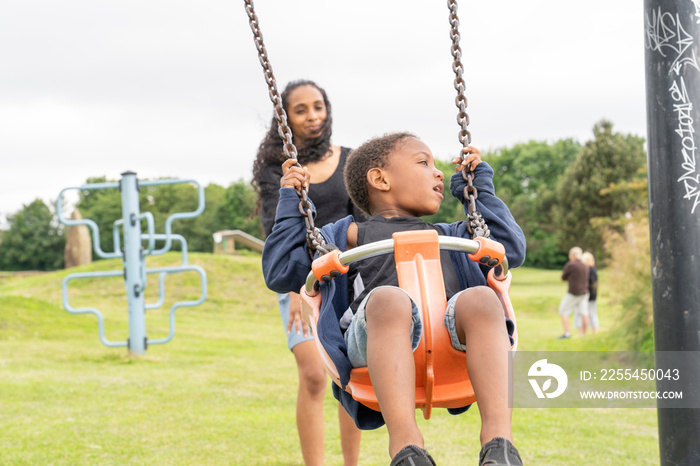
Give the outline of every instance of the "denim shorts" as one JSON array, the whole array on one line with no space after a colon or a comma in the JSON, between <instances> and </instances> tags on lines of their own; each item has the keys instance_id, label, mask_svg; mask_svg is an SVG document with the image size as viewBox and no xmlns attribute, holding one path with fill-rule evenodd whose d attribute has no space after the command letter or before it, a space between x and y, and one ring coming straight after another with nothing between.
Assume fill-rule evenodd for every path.
<instances>
[{"instance_id":1,"label":"denim shorts","mask_svg":"<svg viewBox=\"0 0 700 466\"><path fill-rule=\"evenodd\" d=\"M291 332L287 333L290 313L290 295L286 293L282 294L278 294L279 309L282 320L284 330L287 337L287 342L289 350L292 350L296 345L305 341L309 341L314 340L310 328L309 328L307 337L304 337L303 332L303 327L300 333L297 333L297 327L293 326Z\"/></svg>"},{"instance_id":2,"label":"denim shorts","mask_svg":"<svg viewBox=\"0 0 700 466\"><path fill-rule=\"evenodd\" d=\"M371 291L363 300L360 304L357 312L353 317L350 324L345 334L345 340L348 352L348 356L353 367L367 367L367 327L365 311L366 303L373 292L382 287L378 287ZM451 343L454 348L461 351L465 351L465 345L460 342L457 334L455 322L455 302L462 291L456 294L448 301L444 322L450 336ZM410 331L413 351L417 348L422 334L422 323L416 303L409 297L412 307L412 322Z\"/></svg>"},{"instance_id":3,"label":"denim shorts","mask_svg":"<svg viewBox=\"0 0 700 466\"><path fill-rule=\"evenodd\" d=\"M448 330L452 347L457 350L464 352L466 352L466 345L461 343L456 329L455 314L455 304L459 295L466 290L462 290L451 297L447 304L444 321L445 326Z\"/></svg>"}]
</instances>

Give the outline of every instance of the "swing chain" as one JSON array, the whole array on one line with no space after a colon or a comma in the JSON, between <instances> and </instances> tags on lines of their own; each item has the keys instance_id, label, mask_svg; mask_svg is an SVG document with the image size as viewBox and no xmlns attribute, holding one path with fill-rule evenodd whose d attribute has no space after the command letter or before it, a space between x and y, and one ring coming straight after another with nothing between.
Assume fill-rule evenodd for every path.
<instances>
[{"instance_id":1,"label":"swing chain","mask_svg":"<svg viewBox=\"0 0 700 466\"><path fill-rule=\"evenodd\" d=\"M472 238L481 237L490 238L490 231L486 222L481 213L476 210L476 201L478 194L476 187L473 184L473 173L464 169L462 172L462 176L468 184L464 189L464 198L468 200L469 204L467 218L467 228Z\"/></svg>"},{"instance_id":2,"label":"swing chain","mask_svg":"<svg viewBox=\"0 0 700 466\"><path fill-rule=\"evenodd\" d=\"M317 251L320 255L324 255L332 250L338 248L334 245L326 242L319 229L315 227L313 219L313 213L306 189L302 189L299 194L301 198L299 205L299 209L304 218L306 233L306 237L307 245L310 250L310 255L313 257L312 251Z\"/></svg>"},{"instance_id":3,"label":"swing chain","mask_svg":"<svg viewBox=\"0 0 700 466\"><path fill-rule=\"evenodd\" d=\"M463 149L460 155L464 160L465 149L471 144L471 134L467 128L469 124L469 116L466 110L467 106L467 99L465 95L465 83L463 77L464 70L461 62L462 52L459 44L460 36L458 29L459 25L459 19L457 13L457 0L448 0L448 6L450 10L450 20L451 27L450 36L452 40L451 52L454 59L452 67L455 74L454 86L457 91L455 102L458 109L457 121L461 129L458 136ZM468 202L467 228L472 238L480 236L488 238L490 235L490 231L480 212L476 210L477 189L473 184L473 171L469 167L462 170L462 175L467 184L464 190L464 197Z\"/></svg>"},{"instance_id":4,"label":"swing chain","mask_svg":"<svg viewBox=\"0 0 700 466\"><path fill-rule=\"evenodd\" d=\"M283 151L286 158L297 160L297 150L292 139L292 133L287 122L287 118L280 95L278 91L274 75L264 43L257 16L255 12L252 0L244 0L259 59L263 69L264 75L269 91L269 96L275 111L274 116L278 124L278 133L283 142ZM316 251L323 255L336 247L327 244L320 231L314 224L311 206L306 188L297 191L300 197L299 209L304 217L306 232L307 244L311 251ZM296 166L302 167L297 161Z\"/></svg>"},{"instance_id":5,"label":"swing chain","mask_svg":"<svg viewBox=\"0 0 700 466\"><path fill-rule=\"evenodd\" d=\"M459 19L457 15L457 4L456 0L448 0L448 5L450 9L450 21L451 27L450 36L452 40L451 52L454 59L452 67L455 74L454 86L458 93L455 102L459 110L457 117L457 121L461 128L459 135L459 140L465 149L471 142L471 134L467 128L469 124L469 116L466 111L467 105L467 100L464 92L466 87L463 77L463 67L461 61L462 52L459 44L460 36L458 29L459 25Z\"/></svg>"}]
</instances>

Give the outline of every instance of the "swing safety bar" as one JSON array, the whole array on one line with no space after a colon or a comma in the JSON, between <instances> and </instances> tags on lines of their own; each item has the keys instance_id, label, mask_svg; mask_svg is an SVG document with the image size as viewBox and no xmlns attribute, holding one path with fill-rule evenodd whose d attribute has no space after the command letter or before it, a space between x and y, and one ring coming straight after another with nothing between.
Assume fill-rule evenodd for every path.
<instances>
[{"instance_id":1,"label":"swing safety bar","mask_svg":"<svg viewBox=\"0 0 700 466\"><path fill-rule=\"evenodd\" d=\"M360 246L344 252L336 250L319 258L314 261L314 268L308 275L306 281L306 291L309 296L315 296L318 292L317 282L321 280L318 272L316 272L318 266L316 261L324 259L335 264L340 264L338 271L345 274L348 270L347 266L356 261L394 252L394 239L387 239ZM438 236L438 242L441 249L468 253L473 260L494 244L504 248L499 243L479 237L475 240L449 236ZM507 260L504 251L498 265L494 267L494 279L502 281L507 278L509 269ZM491 257L487 255L483 257Z\"/></svg>"}]
</instances>

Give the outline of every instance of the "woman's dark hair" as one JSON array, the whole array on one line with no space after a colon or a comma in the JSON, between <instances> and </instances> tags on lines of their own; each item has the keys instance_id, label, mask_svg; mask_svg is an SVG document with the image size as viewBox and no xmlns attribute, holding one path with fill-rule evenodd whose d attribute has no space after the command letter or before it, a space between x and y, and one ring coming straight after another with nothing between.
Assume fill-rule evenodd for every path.
<instances>
[{"instance_id":1,"label":"woman's dark hair","mask_svg":"<svg viewBox=\"0 0 700 466\"><path fill-rule=\"evenodd\" d=\"M298 153L297 159L302 165L322 159L330 150L332 129L332 118L331 105L324 90L311 80L297 80L289 83L281 94L282 105L286 113L289 114L288 101L290 93L298 87L310 85L314 87L321 93L326 109L326 118L322 125L322 131L320 136L304 141L304 145L299 145L299 141L294 141ZM253 179L252 184L258 196L258 210L260 206L260 180L263 170L270 165L281 165L286 159L283 150L283 141L279 134L279 124L273 115L268 132L260 143L253 167Z\"/></svg>"}]
</instances>

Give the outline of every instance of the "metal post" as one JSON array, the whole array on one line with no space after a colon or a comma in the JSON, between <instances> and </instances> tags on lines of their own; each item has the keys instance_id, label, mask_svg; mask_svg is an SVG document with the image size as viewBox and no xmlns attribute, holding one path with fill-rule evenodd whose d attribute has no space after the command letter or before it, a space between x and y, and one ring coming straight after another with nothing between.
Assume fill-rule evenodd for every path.
<instances>
[{"instance_id":1,"label":"metal post","mask_svg":"<svg viewBox=\"0 0 700 466\"><path fill-rule=\"evenodd\" d=\"M138 355L145 354L147 344L145 326L145 307L144 292L145 286L143 269L144 265L141 237L140 212L138 189L138 181L135 173L131 172L122 173L121 186L124 245L124 262L125 286L128 300L129 316L129 335L128 346L131 353Z\"/></svg>"},{"instance_id":2,"label":"metal post","mask_svg":"<svg viewBox=\"0 0 700 466\"><path fill-rule=\"evenodd\" d=\"M655 342L655 351L700 351L700 218L700 177L697 146L700 99L700 23L700 2L693 0L645 0L645 44L647 112L649 201ZM700 409L658 409L660 456L662 465L700 465ZM690 394L700 386L700 366L681 377L679 389Z\"/></svg>"}]
</instances>

